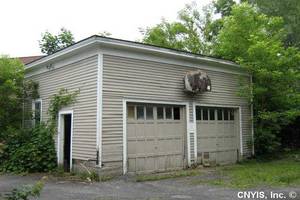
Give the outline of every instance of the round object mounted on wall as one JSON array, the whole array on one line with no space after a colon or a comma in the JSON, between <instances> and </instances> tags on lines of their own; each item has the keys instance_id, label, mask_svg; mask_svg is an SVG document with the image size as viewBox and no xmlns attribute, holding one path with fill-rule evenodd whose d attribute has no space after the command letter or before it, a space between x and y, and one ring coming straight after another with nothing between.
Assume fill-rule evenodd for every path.
<instances>
[{"instance_id":1,"label":"round object mounted on wall","mask_svg":"<svg viewBox=\"0 0 300 200\"><path fill-rule=\"evenodd\" d=\"M196 70L194 71L190 71L185 74L184 79L184 87L185 91L196 94L197 93L202 93L207 91L211 91L211 81L206 72L204 72L200 70Z\"/></svg>"}]
</instances>

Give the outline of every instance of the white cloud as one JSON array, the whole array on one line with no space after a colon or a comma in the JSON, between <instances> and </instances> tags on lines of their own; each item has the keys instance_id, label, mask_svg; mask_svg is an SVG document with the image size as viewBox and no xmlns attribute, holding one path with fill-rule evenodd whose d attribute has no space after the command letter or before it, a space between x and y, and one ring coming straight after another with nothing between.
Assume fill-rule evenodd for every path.
<instances>
[{"instance_id":1,"label":"white cloud","mask_svg":"<svg viewBox=\"0 0 300 200\"><path fill-rule=\"evenodd\" d=\"M136 40L141 38L138 28L150 26L159 23L162 17L168 20L172 20L176 19L178 11L183 8L186 3L190 3L190 0L122 0L65 0L28 0L24 1L18 0L3 0L0 5L1 7L0 17L2 21L0 35L0 54L8 54L12 56L21 56L36 55L40 54L38 41L41 37L41 33L48 29L51 32L57 33L62 26L72 31L77 41L89 36L104 31L111 32L113 37L131 40ZM204 5L212 0L200 0L196 3Z\"/></svg>"}]
</instances>

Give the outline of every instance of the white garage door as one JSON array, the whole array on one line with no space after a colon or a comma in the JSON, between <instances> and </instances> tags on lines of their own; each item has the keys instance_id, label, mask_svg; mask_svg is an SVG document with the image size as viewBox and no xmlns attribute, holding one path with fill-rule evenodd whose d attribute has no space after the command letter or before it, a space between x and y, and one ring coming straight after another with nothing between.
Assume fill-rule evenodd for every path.
<instances>
[{"instance_id":1,"label":"white garage door","mask_svg":"<svg viewBox=\"0 0 300 200\"><path fill-rule=\"evenodd\" d=\"M237 110L232 108L203 107L196 107L197 133L197 140L198 156L201 160L203 164L208 164L212 165L219 164L224 164L233 163L237 161L238 151L238 129Z\"/></svg>"},{"instance_id":2,"label":"white garage door","mask_svg":"<svg viewBox=\"0 0 300 200\"><path fill-rule=\"evenodd\" d=\"M128 165L128 172L149 172L171 170L184 168L184 144L186 132L185 108L181 106L159 105L141 104L127 104L127 143Z\"/></svg>"}]
</instances>

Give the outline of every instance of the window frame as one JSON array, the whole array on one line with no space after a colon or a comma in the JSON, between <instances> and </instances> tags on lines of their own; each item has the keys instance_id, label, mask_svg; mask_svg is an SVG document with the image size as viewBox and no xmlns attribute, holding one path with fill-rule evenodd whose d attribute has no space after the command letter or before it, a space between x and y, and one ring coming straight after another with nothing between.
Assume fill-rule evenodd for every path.
<instances>
[{"instance_id":1,"label":"window frame","mask_svg":"<svg viewBox=\"0 0 300 200\"><path fill-rule=\"evenodd\" d=\"M42 121L42 111L43 111L42 107L43 103L42 105L42 100L43 99L40 98L32 100L32 115L33 117L32 122L33 126L37 125L37 122L35 117L36 111L36 103L40 103L40 116L39 125Z\"/></svg>"}]
</instances>

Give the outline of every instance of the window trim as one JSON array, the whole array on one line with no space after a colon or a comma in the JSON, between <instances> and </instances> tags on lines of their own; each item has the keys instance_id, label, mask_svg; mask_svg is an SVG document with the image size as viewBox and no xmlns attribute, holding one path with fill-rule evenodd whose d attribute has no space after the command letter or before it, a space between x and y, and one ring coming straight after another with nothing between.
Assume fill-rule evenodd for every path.
<instances>
[{"instance_id":1,"label":"window trim","mask_svg":"<svg viewBox=\"0 0 300 200\"><path fill-rule=\"evenodd\" d=\"M32 112L33 118L32 123L34 127L36 125L35 114L35 109L36 111L35 107L35 103L39 102L40 104L40 124L43 120L42 114L43 110L43 106L42 99L40 98L36 99L33 99L32 102Z\"/></svg>"}]
</instances>

